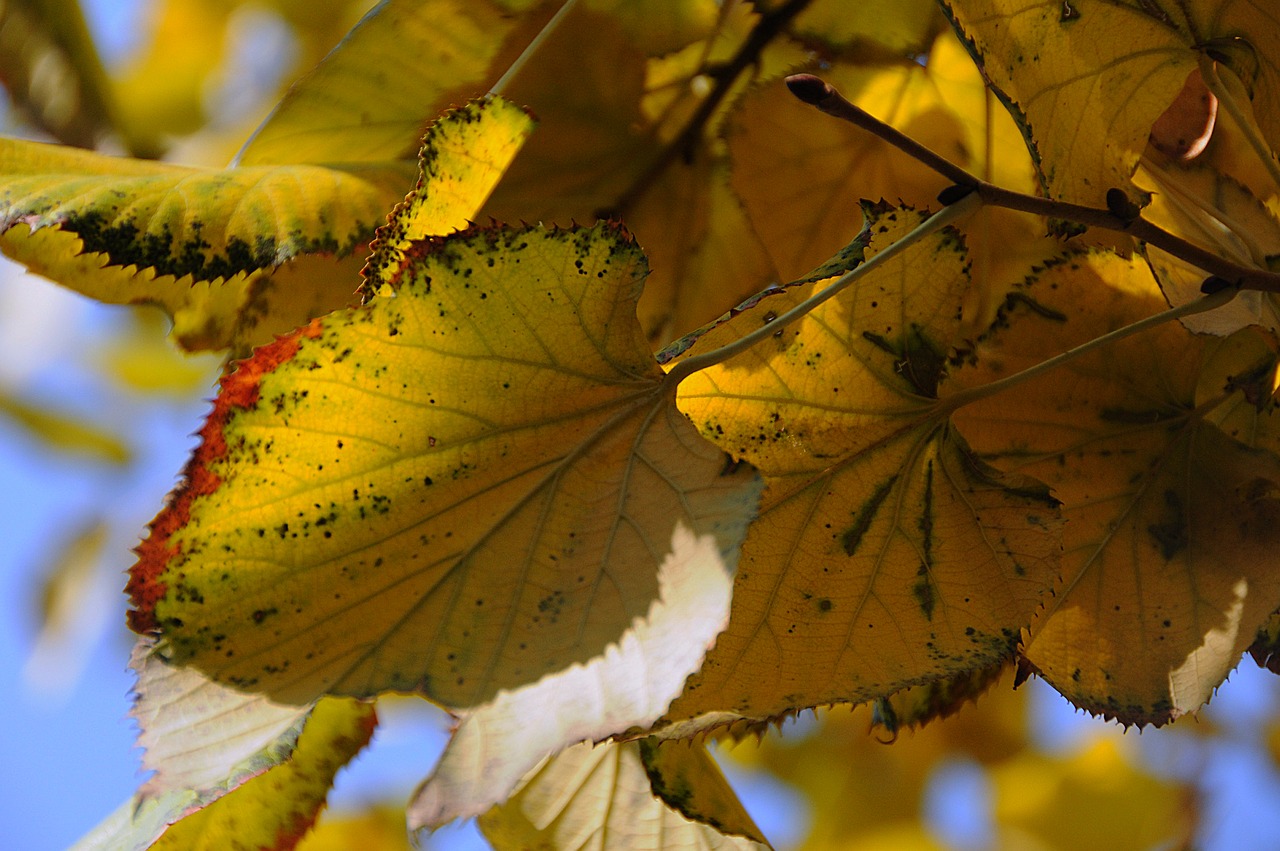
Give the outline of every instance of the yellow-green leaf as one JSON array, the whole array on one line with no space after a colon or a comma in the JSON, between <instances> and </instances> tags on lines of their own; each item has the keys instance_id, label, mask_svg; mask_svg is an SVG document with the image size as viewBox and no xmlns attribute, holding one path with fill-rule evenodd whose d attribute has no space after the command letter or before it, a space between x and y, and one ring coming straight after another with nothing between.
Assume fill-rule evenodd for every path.
<instances>
[{"instance_id":1,"label":"yellow-green leaf","mask_svg":"<svg viewBox=\"0 0 1280 851\"><path fill-rule=\"evenodd\" d=\"M759 467L768 479L761 511L744 544L730 625L667 717L676 733L733 715L762 720L813 705L883 697L913 683L987 666L1010 657L1018 637L1056 578L1057 508L1043 487L1022 477L1005 477L978 460L951 426L935 398L960 322L960 308L968 284L966 254L956 234L937 233L745 354L689 378L681 387L680 404L706 436ZM811 292L809 285L769 298L708 334L698 345L714 345L771 319ZM890 244L921 220L915 211L869 208L872 250Z\"/></svg>"},{"instance_id":2,"label":"yellow-green leaf","mask_svg":"<svg viewBox=\"0 0 1280 851\"><path fill-rule=\"evenodd\" d=\"M105 253L111 265L132 266L165 275L215 281L243 273L272 268L297 255L320 253L346 255L365 244L410 180L411 166L389 162L338 167L299 165L212 170L124 159L13 139L0 139L3 185L0 195L0 232L25 223L32 231L52 226L79 236L85 252Z\"/></svg>"},{"instance_id":3,"label":"yellow-green leaf","mask_svg":"<svg viewBox=\"0 0 1280 851\"><path fill-rule=\"evenodd\" d=\"M367 696L383 691L417 691L453 708L477 707L473 728L486 748L504 750L482 734L487 727L527 722L519 690L559 671L600 683L613 703L582 701L582 687L559 692L560 707L541 702L537 711L554 734L543 740L516 724L517 745L534 753L527 765L502 765L514 782L544 755L569 743L656 720L721 627L727 611L730 571L759 491L751 471L730 467L674 407L674 390L649 353L633 312L644 270L643 255L622 231L602 226L578 231L483 229L415 243L399 275L362 309L338 312L259 350L226 378L183 486L154 522L130 582L136 630L159 633L174 661L196 666L220 681L297 703L327 692ZM479 779L502 785L496 766Z\"/></svg>"},{"instance_id":4,"label":"yellow-green leaf","mask_svg":"<svg viewBox=\"0 0 1280 851\"><path fill-rule=\"evenodd\" d=\"M443 235L465 227L483 204L505 172L534 126L532 116L513 104L500 98L488 98L445 113L426 136L418 157L420 177L414 189L393 211L387 224L380 228L364 273L372 286L386 283L403 262L404 252L412 241L433 235Z\"/></svg>"},{"instance_id":5,"label":"yellow-green leaf","mask_svg":"<svg viewBox=\"0 0 1280 851\"><path fill-rule=\"evenodd\" d=\"M498 850L530 848L593 848L602 851L647 849L766 849L770 847L739 803L702 745L675 742L661 745L644 741L594 746L582 744L562 752L539 767L510 800L480 816L479 827ZM684 809L696 809L703 818L694 821L685 816ZM672 806L673 797L685 806Z\"/></svg>"},{"instance_id":6,"label":"yellow-green leaf","mask_svg":"<svg viewBox=\"0 0 1280 851\"><path fill-rule=\"evenodd\" d=\"M1273 453L1252 449L1222 432L1208 418L1240 391L1218 387L1215 397L1197 405L1197 386L1213 349L1174 322L1137 337L1123 340L957 413L957 422L978 452L1003 468L1031 475L1050 485L1066 516L1063 582L1033 625L1023 652L1029 665L1080 707L1130 723L1163 723L1200 707L1237 663L1263 621L1280 604L1280 578L1269 568L1280 537L1280 460ZM1164 304L1144 263L1108 254L1074 256L1044 271L1018 290L988 343L978 349L978 367L961 373L962 382L983 383L1026 367L1163 308ZM1276 425L1264 418L1260 426L1274 434Z\"/></svg>"},{"instance_id":7,"label":"yellow-green leaf","mask_svg":"<svg viewBox=\"0 0 1280 851\"><path fill-rule=\"evenodd\" d=\"M513 57L503 52L504 41L518 33L516 52L538 31L521 29L523 9L533 3L484 0L382 0L314 71L294 86L237 156L236 165L251 166L287 163L372 162L412 157L428 119L451 105L483 94ZM541 20L527 22L541 27Z\"/></svg>"},{"instance_id":8,"label":"yellow-green leaf","mask_svg":"<svg viewBox=\"0 0 1280 851\"><path fill-rule=\"evenodd\" d=\"M1163 2L1084 0L1039 0L1030 4L1008 0L946 0L944 5L989 80L1015 115L1033 152L1044 190L1051 197L1101 208L1111 187L1130 191L1130 179L1153 125L1177 97L1202 53L1236 74L1252 93L1255 109L1274 147L1280 136L1280 65L1275 50L1280 41L1280 19L1257 0Z\"/></svg>"}]
</instances>

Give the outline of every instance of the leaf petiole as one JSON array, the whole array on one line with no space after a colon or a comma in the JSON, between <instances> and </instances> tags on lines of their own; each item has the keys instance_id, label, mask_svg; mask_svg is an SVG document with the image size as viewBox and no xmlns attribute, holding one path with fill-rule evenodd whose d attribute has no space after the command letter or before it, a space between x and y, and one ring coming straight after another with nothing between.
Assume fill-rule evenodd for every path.
<instances>
[{"instance_id":1,"label":"leaf petiole","mask_svg":"<svg viewBox=\"0 0 1280 851\"><path fill-rule=\"evenodd\" d=\"M674 385L696 372L723 362L752 347L762 340L775 334L783 327L804 316L823 303L834 297L863 276L900 254L918 241L976 210L983 202L976 193L970 193L934 214L902 237L807 299L781 315L740 338L719 348L678 361L668 372L668 381Z\"/></svg>"},{"instance_id":2,"label":"leaf petiole","mask_svg":"<svg viewBox=\"0 0 1280 851\"><path fill-rule=\"evenodd\" d=\"M561 8L557 11L506 70L489 91L489 95L501 95L509 84L519 73L561 23L576 4L577 0L565 0Z\"/></svg>"},{"instance_id":3,"label":"leaf petiole","mask_svg":"<svg viewBox=\"0 0 1280 851\"><path fill-rule=\"evenodd\" d=\"M1216 309L1225 305L1235 298L1241 290L1233 284L1188 303L1158 313L1105 334L1014 374L981 386L969 388L940 400L939 410L949 412L997 394L1050 371L1096 349L1170 321Z\"/></svg>"}]
</instances>

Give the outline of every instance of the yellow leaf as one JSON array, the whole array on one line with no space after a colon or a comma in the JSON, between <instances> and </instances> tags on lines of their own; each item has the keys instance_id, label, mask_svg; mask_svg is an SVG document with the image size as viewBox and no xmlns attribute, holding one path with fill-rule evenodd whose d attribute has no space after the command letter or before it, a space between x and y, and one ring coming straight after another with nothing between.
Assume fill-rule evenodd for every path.
<instances>
[{"instance_id":1,"label":"yellow leaf","mask_svg":"<svg viewBox=\"0 0 1280 851\"><path fill-rule=\"evenodd\" d=\"M465 227L487 199L533 129L535 121L522 109L500 98L488 98L445 113L426 136L418 157L420 176L414 189L393 211L387 224L379 229L364 273L373 287L388 282L390 275L401 267L405 251L411 242L432 235L443 235Z\"/></svg>"},{"instance_id":2,"label":"yellow leaf","mask_svg":"<svg viewBox=\"0 0 1280 851\"><path fill-rule=\"evenodd\" d=\"M482 229L416 243L399 275L362 309L338 312L260 350L226 378L181 491L153 523L130 582L135 629L160 632L167 654L228 684L301 703L323 693L368 695L391 690L420 692L448 706L478 708L468 732L507 761L477 779L501 787L505 769L512 784L545 754L572 742L655 721L724 623L736 551L759 494L752 472L730 467L675 409L674 390L652 358L633 315L644 257L622 232L602 226L580 231ZM548 736L530 735L521 689L559 671L578 684L537 710ZM483 731L515 723L516 741L504 746ZM611 702L582 701L585 684L607 691ZM510 754L533 752L524 766Z\"/></svg>"},{"instance_id":3,"label":"yellow leaf","mask_svg":"<svg viewBox=\"0 0 1280 851\"><path fill-rule=\"evenodd\" d=\"M977 459L948 422L935 397L957 329L967 281L964 247L953 232L943 231L882 267L753 350L688 378L681 387L680 405L704 434L759 468L768 478L761 511L744 544L730 625L668 715L673 734L725 720L724 713L765 720L803 707L884 696L916 683L1005 660L1056 576L1057 508L1043 487L1021 477L1005 478ZM805 285L771 297L706 335L699 345L721 343L772 318L808 295L813 287ZM921 214L889 208L868 208L873 250L890 244L919 222Z\"/></svg>"},{"instance_id":4,"label":"yellow leaf","mask_svg":"<svg viewBox=\"0 0 1280 851\"><path fill-rule=\"evenodd\" d=\"M619 22L630 38L648 55L656 56L676 51L711 35L722 13L720 5L716 0L586 0L584 5L590 9L608 14Z\"/></svg>"},{"instance_id":5,"label":"yellow leaf","mask_svg":"<svg viewBox=\"0 0 1280 851\"><path fill-rule=\"evenodd\" d=\"M1135 0L1123 2L1041 0L1027 4L1008 0L948 0L943 4L989 79L1018 120L1029 145L1037 154L1037 167L1045 192L1051 197L1095 207L1105 207L1105 193L1112 188L1131 190L1130 179L1153 125L1176 98L1202 53L1232 70L1252 92L1256 113L1267 116L1264 126L1274 148L1280 135L1280 65L1274 51L1280 40L1280 22L1261 5L1250 0L1161 4Z\"/></svg>"},{"instance_id":6,"label":"yellow leaf","mask_svg":"<svg viewBox=\"0 0 1280 851\"><path fill-rule=\"evenodd\" d=\"M18 228L0 237L4 250L37 271L87 295L109 303L156 303L174 319L173 337L190 350L229 348L240 354L333 309L358 303L359 272L364 262L362 250L341 259L325 253L296 256L274 269L236 275L219 283L156 275L154 269L135 270L105 266L102 254L81 254L82 242L69 232L48 228L17 238ZM416 199L402 216L409 224L400 239L415 238L464 226L477 211L531 128L527 115L504 101L469 104L438 119L424 137L419 183L410 197ZM385 190L373 219L381 221L394 200L403 198L399 191ZM220 174L239 175L242 171L287 174L290 168L234 170ZM384 264L394 260L385 244L375 259Z\"/></svg>"},{"instance_id":7,"label":"yellow leaf","mask_svg":"<svg viewBox=\"0 0 1280 851\"><path fill-rule=\"evenodd\" d=\"M412 851L406 833L403 809L390 806L376 806L355 814L334 817L328 813L323 814L315 828L305 835L296 847L298 851L388 851Z\"/></svg>"},{"instance_id":8,"label":"yellow leaf","mask_svg":"<svg viewBox=\"0 0 1280 851\"><path fill-rule=\"evenodd\" d=\"M391 0L378 4L322 63L292 88L235 159L239 167L287 163L372 162L412 157L427 119L452 105L483 93L503 69L498 61L504 44L522 22L522 15L507 7L528 7L531 3L490 0Z\"/></svg>"},{"instance_id":9,"label":"yellow leaf","mask_svg":"<svg viewBox=\"0 0 1280 851\"><path fill-rule=\"evenodd\" d=\"M920 208L930 206L947 180L871 134L822 114L797 100L779 80L746 96L728 129L728 144L733 167L732 186L743 199L751 224L766 245L785 281L804 273L844 245L858 223L860 199L895 199ZM925 66L909 61L886 67L839 62L815 71L862 108L963 167L1011 189L1029 189L1034 185L1029 158L1012 122L993 101L967 53L950 33L944 33L932 46ZM984 263L987 250L1000 259L1012 242L1006 225L987 242L995 248L975 247ZM1026 274L1021 262L1005 276L1012 282ZM1026 233L1026 243L1033 245L1037 232Z\"/></svg>"},{"instance_id":10,"label":"yellow leaf","mask_svg":"<svg viewBox=\"0 0 1280 851\"><path fill-rule=\"evenodd\" d=\"M316 705L286 762L274 761L268 770L248 779L232 791L225 788L210 797L189 789L175 788L154 797L135 795L74 845L75 851L139 851L153 849L178 851L284 849L293 848L309 828L324 805L336 773L368 743L377 720L372 704L344 698L326 698Z\"/></svg>"},{"instance_id":11,"label":"yellow leaf","mask_svg":"<svg viewBox=\"0 0 1280 851\"><path fill-rule=\"evenodd\" d=\"M1046 482L1061 501L1066 519L1063 584L1033 625L1024 653L1029 664L1078 706L1130 723L1163 723L1199 707L1238 662L1260 624L1280 601L1280 580L1269 567L1280 533L1280 506L1273 491L1280 483L1280 458L1235 442L1206 419L1231 396L1221 393L1200 412L1194 395L1208 355L1203 341L1172 322L1077 359L1060 368L957 413L956 422L983 458ZM988 343L978 349L978 366L959 375L962 382L983 383L1027 367L1164 307L1145 263L1108 254L1072 256L1039 274L1017 291Z\"/></svg>"},{"instance_id":12,"label":"yellow leaf","mask_svg":"<svg viewBox=\"0 0 1280 851\"><path fill-rule=\"evenodd\" d=\"M768 849L768 845L737 800L703 746L679 742L656 744L646 741L592 746L588 743L569 748L540 766L510 800L479 817L480 828L497 849L554 848L594 848L603 851L641 849ZM693 808L701 818L692 821L684 813ZM672 805L673 797L684 806Z\"/></svg>"}]
</instances>

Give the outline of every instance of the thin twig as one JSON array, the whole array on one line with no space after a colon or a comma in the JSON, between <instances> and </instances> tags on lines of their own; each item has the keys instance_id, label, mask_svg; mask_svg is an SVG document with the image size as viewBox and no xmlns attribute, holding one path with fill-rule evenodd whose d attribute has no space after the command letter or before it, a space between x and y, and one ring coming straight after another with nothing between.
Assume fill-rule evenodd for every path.
<instances>
[{"instance_id":1,"label":"thin twig","mask_svg":"<svg viewBox=\"0 0 1280 851\"><path fill-rule=\"evenodd\" d=\"M1140 217L1124 218L1110 211L1026 194L999 187L974 175L927 148L848 101L827 83L812 75L802 74L787 78L788 87L799 99L816 107L825 113L850 122L882 139L953 182L979 195L986 204L1125 233L1167 252L1243 289L1280 293L1280 274L1234 263L1165 230Z\"/></svg>"},{"instance_id":2,"label":"thin twig","mask_svg":"<svg viewBox=\"0 0 1280 851\"><path fill-rule=\"evenodd\" d=\"M761 52L783 29L790 21L810 4L813 0L791 0L785 4L762 16L735 55L726 63L715 68L715 86L699 104L687 123L676 138L664 146L658 155L619 197L612 212L621 217L656 181L656 177L678 157L692 150L705 125L727 95L742 72L756 63Z\"/></svg>"},{"instance_id":3,"label":"thin twig","mask_svg":"<svg viewBox=\"0 0 1280 851\"><path fill-rule=\"evenodd\" d=\"M677 361L668 373L668 382L677 383L694 373L725 361L745 351L835 296L859 279L904 251L926 236L939 230L958 219L974 211L982 202L978 196L971 194L942 209L872 257L846 273L826 287L767 324L763 325L740 338L719 348Z\"/></svg>"}]
</instances>

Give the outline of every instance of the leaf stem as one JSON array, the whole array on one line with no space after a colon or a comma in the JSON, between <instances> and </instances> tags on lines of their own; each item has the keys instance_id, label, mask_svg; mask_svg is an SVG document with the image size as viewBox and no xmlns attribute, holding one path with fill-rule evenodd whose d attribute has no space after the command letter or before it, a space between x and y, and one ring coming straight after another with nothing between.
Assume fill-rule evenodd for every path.
<instances>
[{"instance_id":1,"label":"leaf stem","mask_svg":"<svg viewBox=\"0 0 1280 851\"><path fill-rule=\"evenodd\" d=\"M1125 233L1171 254L1243 289L1280 293L1280 274L1234 263L1140 218L1124 218L1110 211L1027 194L999 187L972 174L849 102L827 83L812 75L800 74L787 78L788 87L801 100L832 116L848 121L882 139L948 179L980 196L986 204Z\"/></svg>"},{"instance_id":2,"label":"leaf stem","mask_svg":"<svg viewBox=\"0 0 1280 851\"><path fill-rule=\"evenodd\" d=\"M1093 350L1167 322L1218 308L1230 302L1240 291L1239 287L1229 286L1223 289L1182 305L1163 311L1100 336L1049 359L1014 374L987 384L962 390L940 401L939 410L949 412L999 393L1054 369Z\"/></svg>"},{"instance_id":3,"label":"leaf stem","mask_svg":"<svg viewBox=\"0 0 1280 851\"><path fill-rule=\"evenodd\" d=\"M983 201L975 194L970 194L937 212L903 236L826 287L770 322L721 347L679 361L668 371L668 381L675 385L694 373L725 361L750 348L762 340L777 333L783 327L806 315L818 306L837 295L860 278L903 252L921 239L939 230L975 210Z\"/></svg>"},{"instance_id":4,"label":"leaf stem","mask_svg":"<svg viewBox=\"0 0 1280 851\"><path fill-rule=\"evenodd\" d=\"M528 62L563 21L576 4L578 0L566 0L561 7L542 28L511 65L507 69L489 91L489 95L501 95L510 82L520 73Z\"/></svg>"}]
</instances>

